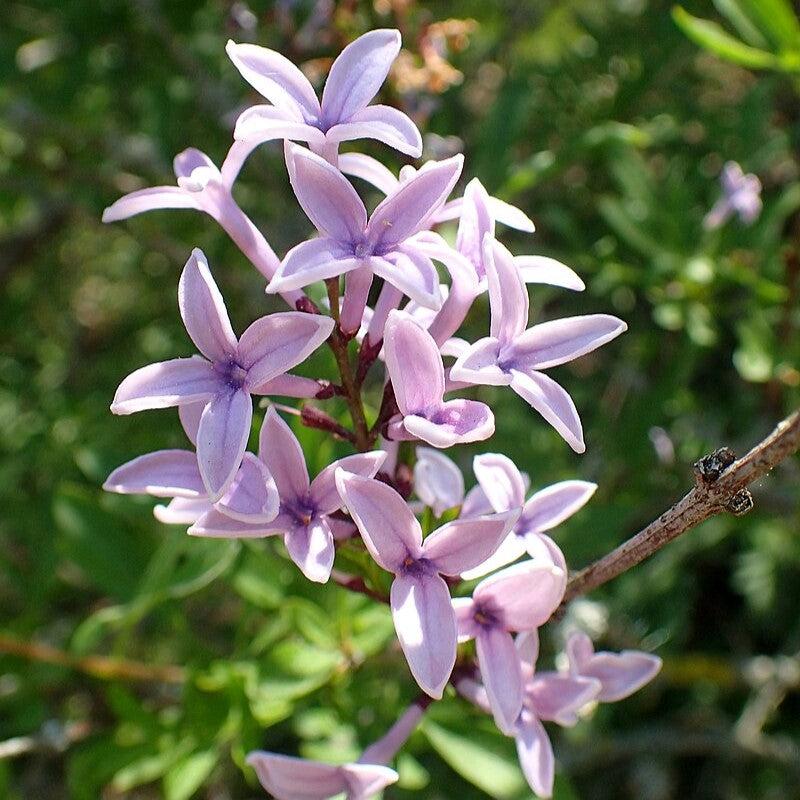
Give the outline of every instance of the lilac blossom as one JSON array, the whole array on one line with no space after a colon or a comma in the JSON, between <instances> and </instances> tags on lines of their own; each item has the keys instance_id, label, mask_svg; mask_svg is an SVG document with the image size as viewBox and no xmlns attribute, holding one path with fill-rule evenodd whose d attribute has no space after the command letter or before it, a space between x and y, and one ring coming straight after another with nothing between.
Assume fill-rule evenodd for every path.
<instances>
[{"instance_id":1,"label":"lilac blossom","mask_svg":"<svg viewBox=\"0 0 800 800\"><path fill-rule=\"evenodd\" d=\"M733 161L728 161L724 166L720 176L720 180L723 191L723 195L704 218L703 224L706 229L712 230L720 227L734 214L738 216L741 222L748 225L752 224L759 216L762 208L762 201L760 195L762 186L757 176L753 174L745 174L739 164Z\"/></svg>"},{"instance_id":2,"label":"lilac blossom","mask_svg":"<svg viewBox=\"0 0 800 800\"><path fill-rule=\"evenodd\" d=\"M417 495L424 505L431 508L436 517L441 517L446 510L460 506L464 498L464 478L458 466L449 458L437 450L420 446L416 450L416 462L414 468L414 486Z\"/></svg>"},{"instance_id":3,"label":"lilac blossom","mask_svg":"<svg viewBox=\"0 0 800 800\"><path fill-rule=\"evenodd\" d=\"M511 632L532 631L546 622L561 602L565 586L563 570L547 562L528 561L507 568L484 580L475 589L471 598L459 598L452 601L458 624L459 641L476 640L478 663L491 708L500 731L510 734L522 709L523 695L523 672Z\"/></svg>"},{"instance_id":4,"label":"lilac blossom","mask_svg":"<svg viewBox=\"0 0 800 800\"><path fill-rule=\"evenodd\" d=\"M372 274L380 277L422 305L437 309L441 304L438 275L431 259L414 240L414 235L425 229L427 219L446 200L461 172L464 157L458 156L439 162L430 162L416 176L379 204L368 219L364 205L353 187L337 169L310 151L293 145L286 149L291 183L300 204L320 233L320 237L299 244L288 252L268 287L269 292L290 291L320 280L348 274L348 280L357 280L368 288ZM362 292L363 298L357 320L366 302L366 292Z\"/></svg>"},{"instance_id":5,"label":"lilac blossom","mask_svg":"<svg viewBox=\"0 0 800 800\"><path fill-rule=\"evenodd\" d=\"M251 394L263 394L270 390L270 383L307 358L331 333L334 321L327 317L299 312L284 312L262 317L249 326L237 342L222 297L212 277L203 253L195 248L181 275L178 296L181 315L189 335L204 357L179 358L146 366L129 375L118 388L110 410L118 415L146 410L204 402L197 437L197 457L201 476L211 503L219 500L232 483L242 461L250 431L252 416Z\"/></svg>"},{"instance_id":6,"label":"lilac blossom","mask_svg":"<svg viewBox=\"0 0 800 800\"><path fill-rule=\"evenodd\" d=\"M488 406L480 402L466 399L444 400L445 378L442 358L432 337L407 314L400 311L392 311L385 326L384 345L387 370L401 416L390 422L389 436L395 439L418 438L438 448L446 448L458 443L466 443L487 439L494 431L494 416Z\"/></svg>"},{"instance_id":7,"label":"lilac blossom","mask_svg":"<svg viewBox=\"0 0 800 800\"><path fill-rule=\"evenodd\" d=\"M568 393L541 370L571 361L598 348L626 330L627 325L616 317L600 314L564 318L527 327L529 308L528 294L510 253L500 244L487 235L484 240L484 252L489 290L491 314L490 336L479 340L457 359L449 374L453 380L469 384L508 385L545 418L577 453L585 451L582 428L575 405Z\"/></svg>"},{"instance_id":8,"label":"lilac blossom","mask_svg":"<svg viewBox=\"0 0 800 800\"><path fill-rule=\"evenodd\" d=\"M251 517L264 501L250 486L242 486L242 490L229 492L225 508L211 510L199 518L188 531L192 535L228 538L250 538L281 534L289 556L309 580L325 584L329 579L335 555L334 536L330 515L341 508L342 504L334 479L337 470L369 478L375 475L387 455L381 450L347 456L328 465L314 480L310 481L301 445L287 423L281 419L274 407L269 407L260 433L258 460L276 483L280 506L279 511L268 520L260 521ZM242 511L238 516L229 514L231 504Z\"/></svg>"},{"instance_id":9,"label":"lilac blossom","mask_svg":"<svg viewBox=\"0 0 800 800\"><path fill-rule=\"evenodd\" d=\"M507 538L493 556L478 569L461 575L466 579L481 577L516 560L526 552L531 558L548 560L562 569L566 578L567 566L560 548L546 533L570 517L583 507L596 491L596 484L579 480L568 480L559 482L536 492L526 501L527 483L521 472L509 458L501 454L490 453L474 457L473 470L477 479L482 502L478 505L479 495L473 496L467 515L481 514L487 511L501 512L515 508L522 508L521 516Z\"/></svg>"},{"instance_id":10,"label":"lilac blossom","mask_svg":"<svg viewBox=\"0 0 800 800\"><path fill-rule=\"evenodd\" d=\"M332 64L323 92L321 103L307 78L296 66L279 53L256 45L227 42L226 51L241 74L270 104L251 107L242 114L236 124L235 139L247 142L251 147L270 140L283 139L305 141L315 151L334 161L340 142L368 138L378 140L408 155L418 157L422 150L421 136L413 121L401 111L385 105L369 105L383 83L400 49L401 37L398 30L380 29L364 34L346 47Z\"/></svg>"},{"instance_id":11,"label":"lilac blossom","mask_svg":"<svg viewBox=\"0 0 800 800\"><path fill-rule=\"evenodd\" d=\"M339 469L336 474L336 483L343 501L358 529L369 553L380 566L395 575L390 598L396 632L414 678L423 690L434 698L440 698L455 664L457 641L456 619L447 584L441 575L454 576L465 570L476 567L492 554L517 519L518 512L514 511L470 520L456 520L443 526L423 540L421 526L404 500L394 489L383 483L348 474Z\"/></svg>"}]
</instances>

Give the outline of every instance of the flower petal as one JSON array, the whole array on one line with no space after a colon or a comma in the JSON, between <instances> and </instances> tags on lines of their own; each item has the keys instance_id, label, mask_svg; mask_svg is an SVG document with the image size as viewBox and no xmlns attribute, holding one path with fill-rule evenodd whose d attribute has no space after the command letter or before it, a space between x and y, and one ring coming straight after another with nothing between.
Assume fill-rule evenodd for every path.
<instances>
[{"instance_id":1,"label":"flower petal","mask_svg":"<svg viewBox=\"0 0 800 800\"><path fill-rule=\"evenodd\" d=\"M519 527L520 531L529 532L535 531L540 532L552 529L574 514L587 503L597 489L597 485L587 481L569 480L554 484L536 493L525 503Z\"/></svg>"},{"instance_id":2,"label":"flower petal","mask_svg":"<svg viewBox=\"0 0 800 800\"><path fill-rule=\"evenodd\" d=\"M499 729L507 735L513 735L517 720L522 709L523 695L523 679L520 658L511 635L501 628L494 626L481 626L476 637L477 656L481 674L495 721Z\"/></svg>"},{"instance_id":3,"label":"flower petal","mask_svg":"<svg viewBox=\"0 0 800 800\"><path fill-rule=\"evenodd\" d=\"M550 798L553 792L555 761L551 743L542 723L530 712L523 711L516 737L516 744L519 761L524 775L532 791L541 798Z\"/></svg>"},{"instance_id":4,"label":"flower petal","mask_svg":"<svg viewBox=\"0 0 800 800\"><path fill-rule=\"evenodd\" d=\"M123 220L147 211L165 209L191 209L200 210L198 198L191 193L176 186L159 186L135 191L125 195L117 200L103 211L102 222L107 223Z\"/></svg>"},{"instance_id":5,"label":"flower petal","mask_svg":"<svg viewBox=\"0 0 800 800\"><path fill-rule=\"evenodd\" d=\"M496 512L501 512L517 508L522 509L525 502L525 485L520 471L510 458L504 455L496 453L489 453L476 456L473 460L473 471L478 481Z\"/></svg>"},{"instance_id":6,"label":"flower petal","mask_svg":"<svg viewBox=\"0 0 800 800\"><path fill-rule=\"evenodd\" d=\"M308 579L318 583L326 583L330 577L335 555L333 535L325 519L315 518L306 526L297 525L287 532L284 537L284 542L290 557Z\"/></svg>"},{"instance_id":7,"label":"flower petal","mask_svg":"<svg viewBox=\"0 0 800 800\"><path fill-rule=\"evenodd\" d=\"M155 518L164 524L192 525L196 520L211 509L211 505L205 496L198 498L189 498L175 497L168 504L154 506L153 513Z\"/></svg>"},{"instance_id":8,"label":"flower petal","mask_svg":"<svg viewBox=\"0 0 800 800\"><path fill-rule=\"evenodd\" d=\"M467 494L461 509L460 518L471 518L493 513L494 509L479 484L470 490Z\"/></svg>"},{"instance_id":9,"label":"flower petal","mask_svg":"<svg viewBox=\"0 0 800 800\"><path fill-rule=\"evenodd\" d=\"M494 196L489 196L488 201L490 210L495 220L507 226L520 231L531 233L535 231L535 226L533 222L521 209Z\"/></svg>"},{"instance_id":10,"label":"flower petal","mask_svg":"<svg viewBox=\"0 0 800 800\"><path fill-rule=\"evenodd\" d=\"M192 444L196 446L197 438L197 433L201 417L206 404L205 402L200 402L189 404L183 404L178 407L179 420L187 437Z\"/></svg>"},{"instance_id":11,"label":"flower petal","mask_svg":"<svg viewBox=\"0 0 800 800\"><path fill-rule=\"evenodd\" d=\"M454 399L427 410L426 415L408 415L404 417L403 424L408 433L438 448L446 448L458 443L468 443L485 440L493 435L495 428L494 416L489 406L479 401L460 399Z\"/></svg>"},{"instance_id":12,"label":"flower petal","mask_svg":"<svg viewBox=\"0 0 800 800\"><path fill-rule=\"evenodd\" d=\"M456 245L458 252L464 255L472 264L479 278L483 278L485 274L483 243L486 235L493 239L495 232L495 221L489 209L488 201L489 196L479 179L475 178L468 183L464 193L463 204L457 232Z\"/></svg>"},{"instance_id":13,"label":"flower petal","mask_svg":"<svg viewBox=\"0 0 800 800\"><path fill-rule=\"evenodd\" d=\"M354 242L363 236L367 223L367 213L362 201L353 187L340 171L321 157L304 148L290 145L287 152L287 158L291 158L290 181L298 201L309 218L322 234L342 242Z\"/></svg>"},{"instance_id":14,"label":"flower petal","mask_svg":"<svg viewBox=\"0 0 800 800\"><path fill-rule=\"evenodd\" d=\"M312 146L324 147L325 135L320 129L300 120L293 114L275 106L265 105L256 105L245 110L236 121L233 137L240 143L246 142L252 149L262 143L278 139L308 142Z\"/></svg>"},{"instance_id":15,"label":"flower petal","mask_svg":"<svg viewBox=\"0 0 800 800\"><path fill-rule=\"evenodd\" d=\"M294 247L287 253L269 284L266 291L270 294L302 288L314 282L338 276L356 269L362 265L363 261L354 257L353 254L335 240L328 237L323 237L303 242Z\"/></svg>"},{"instance_id":16,"label":"flower petal","mask_svg":"<svg viewBox=\"0 0 800 800\"><path fill-rule=\"evenodd\" d=\"M308 122L318 119L320 111L320 106L315 92L309 81L295 65L281 54L263 47L251 44L237 44L228 40L226 51L231 60L247 82L274 105L293 114L296 118Z\"/></svg>"},{"instance_id":17,"label":"flower petal","mask_svg":"<svg viewBox=\"0 0 800 800\"><path fill-rule=\"evenodd\" d=\"M338 167L342 173L359 178L369 183L387 196L399 186L398 178L384 165L373 157L359 153L344 153L339 155Z\"/></svg>"},{"instance_id":18,"label":"flower petal","mask_svg":"<svg viewBox=\"0 0 800 800\"><path fill-rule=\"evenodd\" d=\"M348 800L367 800L373 797L385 787L399 781L399 773L389 767L375 764L357 763L359 764L346 764L341 768L349 787Z\"/></svg>"},{"instance_id":19,"label":"flower petal","mask_svg":"<svg viewBox=\"0 0 800 800\"><path fill-rule=\"evenodd\" d=\"M211 502L217 502L231 485L241 464L250 432L252 417L252 401L249 394L241 389L218 394L206 407L202 415L198 431L197 454L199 468Z\"/></svg>"},{"instance_id":20,"label":"flower petal","mask_svg":"<svg viewBox=\"0 0 800 800\"><path fill-rule=\"evenodd\" d=\"M423 412L428 408L441 402L444 391L444 369L438 348L430 335L424 330L406 313L395 310L388 315L384 335L384 348L387 370L393 386L398 407L404 415Z\"/></svg>"},{"instance_id":21,"label":"flower petal","mask_svg":"<svg viewBox=\"0 0 800 800\"><path fill-rule=\"evenodd\" d=\"M306 498L310 484L304 455L301 445L289 426L279 415L274 406L269 406L259 436L259 457L266 465L276 483L282 502L289 503Z\"/></svg>"},{"instance_id":22,"label":"flower petal","mask_svg":"<svg viewBox=\"0 0 800 800\"><path fill-rule=\"evenodd\" d=\"M178 300L181 316L187 331L201 353L212 362L230 360L235 358L237 350L237 341L221 294L210 272L206 258L201 249L195 248L185 266L180 277L178 292Z\"/></svg>"},{"instance_id":23,"label":"flower petal","mask_svg":"<svg viewBox=\"0 0 800 800\"><path fill-rule=\"evenodd\" d=\"M428 506L432 508L435 516L439 517L447 510L461 505L464 499L464 478L458 466L449 458L436 450L421 446L416 448L416 462L414 468L414 485L417 496Z\"/></svg>"},{"instance_id":24,"label":"flower petal","mask_svg":"<svg viewBox=\"0 0 800 800\"><path fill-rule=\"evenodd\" d=\"M328 126L347 121L357 112L364 108L376 94L385 80L391 66L400 51L401 39L399 31L388 29L377 29L360 36L343 49L332 65L323 90L322 101L323 118Z\"/></svg>"},{"instance_id":25,"label":"flower petal","mask_svg":"<svg viewBox=\"0 0 800 800\"><path fill-rule=\"evenodd\" d=\"M367 234L370 242L381 251L386 252L426 227L426 223L445 201L456 183L463 167L463 156L457 155L443 161L429 162L412 177L400 184L397 189L379 204L369 219Z\"/></svg>"},{"instance_id":26,"label":"flower petal","mask_svg":"<svg viewBox=\"0 0 800 800\"><path fill-rule=\"evenodd\" d=\"M146 366L135 371L125 378L118 388L111 406L111 411L116 414L131 414L142 410L163 408L204 401L208 401L224 388L221 378L208 361L198 357L175 359Z\"/></svg>"},{"instance_id":27,"label":"flower petal","mask_svg":"<svg viewBox=\"0 0 800 800\"><path fill-rule=\"evenodd\" d=\"M329 317L301 312L279 312L262 317L250 325L241 336L238 349L238 363L248 372L245 384L249 392L258 393L261 385L279 376L301 363L327 339L334 327L334 321Z\"/></svg>"},{"instance_id":28,"label":"flower petal","mask_svg":"<svg viewBox=\"0 0 800 800\"><path fill-rule=\"evenodd\" d=\"M418 158L422 152L422 139L419 131L413 121L404 113L390 106L377 104L368 106L357 112L346 122L336 124L327 131L328 142L339 142L360 139L374 139L382 142L405 154Z\"/></svg>"},{"instance_id":29,"label":"flower petal","mask_svg":"<svg viewBox=\"0 0 800 800\"><path fill-rule=\"evenodd\" d=\"M425 539L423 546L423 554L435 567L440 573L450 576L456 576L467 570L476 568L492 555L511 529L519 516L519 509L504 513L472 519L457 519L441 527Z\"/></svg>"},{"instance_id":30,"label":"flower petal","mask_svg":"<svg viewBox=\"0 0 800 800\"><path fill-rule=\"evenodd\" d=\"M397 576L392 584L390 602L397 635L413 676L421 688L432 697L439 699L454 667L457 647L457 634L454 614L447 585L439 575L414 576L407 574Z\"/></svg>"},{"instance_id":31,"label":"flower petal","mask_svg":"<svg viewBox=\"0 0 800 800\"><path fill-rule=\"evenodd\" d=\"M505 538L494 553L478 567L462 572L461 576L465 581L483 577L518 560L526 551L526 540L512 531ZM483 513L491 513L492 510L490 506L488 511Z\"/></svg>"},{"instance_id":32,"label":"flower petal","mask_svg":"<svg viewBox=\"0 0 800 800\"><path fill-rule=\"evenodd\" d=\"M514 256L514 262L523 283L547 284L582 292L586 287L581 278L569 267L550 257L533 255L531 256Z\"/></svg>"},{"instance_id":33,"label":"flower petal","mask_svg":"<svg viewBox=\"0 0 800 800\"><path fill-rule=\"evenodd\" d=\"M597 699L601 686L599 680L551 672L537 673L526 689L527 696L539 718L569 725L575 724L577 712L590 702Z\"/></svg>"},{"instance_id":34,"label":"flower petal","mask_svg":"<svg viewBox=\"0 0 800 800\"><path fill-rule=\"evenodd\" d=\"M399 247L384 257L370 257L367 262L373 273L387 281L421 306L435 310L441 308L442 300L438 273L430 258L411 246Z\"/></svg>"},{"instance_id":35,"label":"flower petal","mask_svg":"<svg viewBox=\"0 0 800 800\"><path fill-rule=\"evenodd\" d=\"M571 361L596 349L627 330L627 325L622 320L609 315L596 314L564 318L543 323L534 326L516 338L508 353L508 360L513 362L514 368L524 371L545 369Z\"/></svg>"},{"instance_id":36,"label":"flower petal","mask_svg":"<svg viewBox=\"0 0 800 800\"><path fill-rule=\"evenodd\" d=\"M475 618L475 613L476 609L472 599L468 597L452 598L451 604L455 615L459 643L469 641L477 636L480 627Z\"/></svg>"},{"instance_id":37,"label":"flower petal","mask_svg":"<svg viewBox=\"0 0 800 800\"><path fill-rule=\"evenodd\" d=\"M560 385L543 373L533 371L526 374L513 369L511 388L534 408L559 433L575 452L582 454L585 450L582 426L572 398Z\"/></svg>"},{"instance_id":38,"label":"flower petal","mask_svg":"<svg viewBox=\"0 0 800 800\"><path fill-rule=\"evenodd\" d=\"M419 523L404 500L394 489L379 481L354 475L340 468L336 472L336 484L343 502L357 526L367 548L375 561L386 570L396 572L402 569L405 561L409 557L416 559L421 554L422 532Z\"/></svg>"},{"instance_id":39,"label":"flower petal","mask_svg":"<svg viewBox=\"0 0 800 800\"><path fill-rule=\"evenodd\" d=\"M488 235L483 239L484 261L488 285L491 313L490 336L498 339L502 347L514 342L525 330L528 324L529 302L527 289L520 276L511 253L501 244Z\"/></svg>"},{"instance_id":40,"label":"flower petal","mask_svg":"<svg viewBox=\"0 0 800 800\"><path fill-rule=\"evenodd\" d=\"M197 457L194 452L183 450L163 450L142 455L116 468L108 477L103 485L105 491L127 494L146 494L158 497L173 497L196 498L205 497L206 493L198 468Z\"/></svg>"},{"instance_id":41,"label":"flower petal","mask_svg":"<svg viewBox=\"0 0 800 800\"><path fill-rule=\"evenodd\" d=\"M380 468L386 458L385 451L378 450L371 452L354 454L335 461L323 469L312 482L310 488L310 497L319 514L329 514L341 508L343 503L336 485L335 476L336 470L340 468L346 472L366 478L373 478Z\"/></svg>"},{"instance_id":42,"label":"flower petal","mask_svg":"<svg viewBox=\"0 0 800 800\"><path fill-rule=\"evenodd\" d=\"M249 523L234 519L212 507L198 518L188 530L189 535L211 538L261 538L282 533L288 528L288 519L280 515L270 523Z\"/></svg>"},{"instance_id":43,"label":"flower petal","mask_svg":"<svg viewBox=\"0 0 800 800\"><path fill-rule=\"evenodd\" d=\"M661 669L662 663L660 658L651 654L638 651L627 650L620 653L598 652L586 663L580 667L580 676L587 678L595 678L602 685L596 699L602 702L615 702L630 696L654 678Z\"/></svg>"},{"instance_id":44,"label":"flower petal","mask_svg":"<svg viewBox=\"0 0 800 800\"><path fill-rule=\"evenodd\" d=\"M262 787L278 800L324 800L347 791L349 786L342 767L263 751L255 751L247 755L247 763L254 768Z\"/></svg>"},{"instance_id":45,"label":"flower petal","mask_svg":"<svg viewBox=\"0 0 800 800\"><path fill-rule=\"evenodd\" d=\"M500 341L493 337L485 337L471 345L462 353L458 356L450 371L450 380L476 385L509 385L512 380L512 376L498 365L500 358Z\"/></svg>"},{"instance_id":46,"label":"flower petal","mask_svg":"<svg viewBox=\"0 0 800 800\"><path fill-rule=\"evenodd\" d=\"M490 608L501 618L507 630L516 631L531 630L540 626L547 621L558 606L563 596L563 571L549 563L539 563L528 561L507 568L491 576L480 583L472 594L476 603Z\"/></svg>"},{"instance_id":47,"label":"flower petal","mask_svg":"<svg viewBox=\"0 0 800 800\"><path fill-rule=\"evenodd\" d=\"M245 452L242 463L231 485L215 507L234 519L255 524L269 522L275 519L278 513L280 501L275 481L264 463L253 454Z\"/></svg>"}]
</instances>

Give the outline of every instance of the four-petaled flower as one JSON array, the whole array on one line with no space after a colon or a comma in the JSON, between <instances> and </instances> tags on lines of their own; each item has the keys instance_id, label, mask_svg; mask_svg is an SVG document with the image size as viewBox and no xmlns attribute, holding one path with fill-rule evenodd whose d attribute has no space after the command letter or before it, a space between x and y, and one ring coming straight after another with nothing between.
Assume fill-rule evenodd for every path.
<instances>
[{"instance_id":1,"label":"four-petaled flower","mask_svg":"<svg viewBox=\"0 0 800 800\"><path fill-rule=\"evenodd\" d=\"M251 107L242 114L236 124L235 138L251 145L277 139L305 141L317 152L334 157L341 142L366 138L379 140L404 153L418 158L423 146L420 133L411 119L399 110L383 105L368 105L383 83L400 49L401 37L398 30L379 29L366 33L344 48L331 67L320 103L310 82L298 68L279 53L256 45L227 42L227 53L244 78L272 104Z\"/></svg>"},{"instance_id":2,"label":"four-petaled flower","mask_svg":"<svg viewBox=\"0 0 800 800\"><path fill-rule=\"evenodd\" d=\"M745 174L739 164L733 161L728 161L724 166L720 176L720 180L723 190L723 195L703 219L704 228L711 230L721 227L732 215L736 214L743 223L750 225L758 218L762 208L762 201L760 195L762 187L760 181L756 175L750 173Z\"/></svg>"},{"instance_id":3,"label":"four-petaled flower","mask_svg":"<svg viewBox=\"0 0 800 800\"><path fill-rule=\"evenodd\" d=\"M492 554L517 519L519 512L515 511L469 520L456 520L443 526L423 540L420 524L400 495L387 484L349 474L340 469L336 474L336 483L344 504L351 515L371 556L381 567L395 574L390 599L395 628L412 674L422 689L434 698L440 698L455 663L457 644L456 620L447 584L441 576L454 576L477 566Z\"/></svg>"},{"instance_id":4,"label":"four-petaled flower","mask_svg":"<svg viewBox=\"0 0 800 800\"><path fill-rule=\"evenodd\" d=\"M577 453L585 451L582 428L576 408L568 393L541 370L571 361L598 348L626 330L626 324L616 317L600 314L571 317L538 324L528 329L529 297L512 256L504 246L487 235L484 239L484 259L489 289L491 316L490 336L479 340L458 357L450 372L451 380L468 384L508 385L545 418Z\"/></svg>"},{"instance_id":5,"label":"four-petaled flower","mask_svg":"<svg viewBox=\"0 0 800 800\"><path fill-rule=\"evenodd\" d=\"M203 402L205 406L200 419L197 437L197 457L201 476L211 503L219 500L230 486L242 461L250 431L252 416L251 394L265 394L272 381L303 361L330 335L334 324L332 319L319 315L296 312L277 313L258 319L247 328L237 342L222 297L211 275L203 253L195 248L181 275L178 296L181 316L191 339L205 357L180 358L143 367L127 377L118 388L110 410L118 414Z\"/></svg>"}]
</instances>

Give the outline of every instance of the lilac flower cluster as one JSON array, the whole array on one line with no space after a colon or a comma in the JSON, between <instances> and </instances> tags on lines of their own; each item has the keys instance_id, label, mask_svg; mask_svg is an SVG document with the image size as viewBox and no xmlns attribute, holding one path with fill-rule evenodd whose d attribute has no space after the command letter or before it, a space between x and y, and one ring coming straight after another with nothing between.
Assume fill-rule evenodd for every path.
<instances>
[{"instance_id":1,"label":"lilac flower cluster","mask_svg":"<svg viewBox=\"0 0 800 800\"><path fill-rule=\"evenodd\" d=\"M463 156L403 168L398 175L363 153L339 153L340 143L370 137L414 158L422 153L422 137L411 119L394 108L371 104L401 47L398 31L377 29L355 40L333 63L320 101L304 74L280 54L251 44L228 44L227 52L240 73L270 103L245 110L236 124L235 141L220 169L202 152L189 148L174 159L177 184L133 192L106 209L104 221L118 220L155 208L193 208L214 218L267 280L266 292L281 295L293 310L261 316L237 338L204 254L194 249L179 280L178 305L187 333L201 355L142 366L120 384L111 407L117 415L176 406L192 449L164 450L141 456L115 470L104 485L109 491L146 494L170 500L154 512L164 522L188 525L191 535L234 538L282 536L287 554L309 580L324 583L333 576L337 542L358 536L376 564L394 576L388 600L402 651L424 696L355 764L327 765L259 751L248 757L264 787L277 798L369 797L398 778L387 765L418 723L428 702L442 697L448 683L493 716L501 732L516 739L523 770L534 792L546 798L553 788L553 754L541 720L571 726L585 707L624 698L656 675L661 661L645 653L595 653L588 637L577 633L568 641L569 666L562 672L535 672L538 632L562 601L567 583L567 562L549 532L590 500L596 485L573 479L528 494L529 480L505 455L487 453L474 458L475 487L466 494L463 474L441 449L490 438L495 420L488 404L452 394L481 385L508 386L542 416L577 453L586 450L580 419L570 395L545 371L589 353L625 331L625 322L603 313L529 324L528 284L547 284L580 291L585 285L571 269L545 256L514 256L497 240L497 223L531 233L534 225L522 211L493 197L473 178L460 198L450 199L463 170ZM232 186L244 161L257 145L283 140L288 179L299 204L318 233L279 257L233 199ZM316 406L305 406L302 419L351 440L359 452L331 463L311 481L300 444L274 404L268 405L255 452L247 451L253 420L253 396L322 401L344 394L357 431L350 432ZM290 372L327 341L337 357L342 384L297 376ZM383 402L377 419L367 428L360 396L366 373L377 361L384 364ZM489 335L471 344L456 336L474 302L487 292L491 317ZM401 442L417 442L412 501L398 471ZM386 196L370 214L347 176L364 179ZM474 640L478 663L455 670L459 642ZM319 280L326 283L330 316L303 292ZM426 535L416 515L421 512L444 523ZM458 220L454 247L436 229ZM361 342L355 371L351 370L347 342ZM468 598L460 584L482 577ZM451 277L441 285L440 268Z\"/></svg>"}]
</instances>

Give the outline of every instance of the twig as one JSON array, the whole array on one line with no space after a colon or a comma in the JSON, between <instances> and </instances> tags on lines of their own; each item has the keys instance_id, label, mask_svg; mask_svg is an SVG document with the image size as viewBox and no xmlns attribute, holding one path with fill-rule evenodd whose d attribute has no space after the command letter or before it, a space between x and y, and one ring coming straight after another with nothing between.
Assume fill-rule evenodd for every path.
<instances>
[{"instance_id":1,"label":"twig","mask_svg":"<svg viewBox=\"0 0 800 800\"><path fill-rule=\"evenodd\" d=\"M0 634L0 654L11 655L31 661L57 665L78 671L96 678L107 680L121 680L175 684L183 684L186 680L186 672L182 667L171 665L154 665L96 655L81 657L76 657L62 650L46 644L22 640L6 634Z\"/></svg>"},{"instance_id":2,"label":"twig","mask_svg":"<svg viewBox=\"0 0 800 800\"><path fill-rule=\"evenodd\" d=\"M696 485L675 505L627 541L605 556L572 576L568 583L563 603L597 588L635 566L687 531L714 515L726 511L739 515L751 510L753 501L747 486L765 475L779 463L800 449L800 409L781 422L772 433L740 459L735 461L731 451L725 448L703 459L695 465Z\"/></svg>"},{"instance_id":3,"label":"twig","mask_svg":"<svg viewBox=\"0 0 800 800\"><path fill-rule=\"evenodd\" d=\"M0 760L9 759L33 753L51 753L56 754L64 752L72 744L78 742L90 736L93 730L91 724L86 721L62 724L54 720L45 723L38 734L14 737L0 743Z\"/></svg>"}]
</instances>

